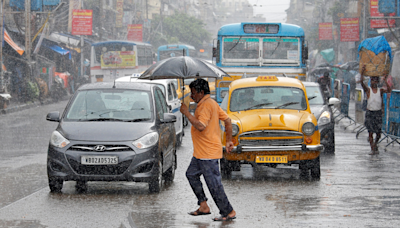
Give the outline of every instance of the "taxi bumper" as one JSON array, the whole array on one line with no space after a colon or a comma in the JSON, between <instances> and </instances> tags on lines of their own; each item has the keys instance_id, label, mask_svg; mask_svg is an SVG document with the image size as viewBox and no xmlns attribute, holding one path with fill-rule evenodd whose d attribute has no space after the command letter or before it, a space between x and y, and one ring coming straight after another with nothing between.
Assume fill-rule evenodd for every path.
<instances>
[{"instance_id":1,"label":"taxi bumper","mask_svg":"<svg viewBox=\"0 0 400 228\"><path fill-rule=\"evenodd\" d=\"M304 145L288 146L257 146L259 147L253 146L235 146L232 151L232 152L237 153L246 152L250 152L271 151L301 151L305 152L310 151L323 151L324 147L322 144L312 145L308 145L302 144ZM227 151L226 150L224 146L223 148L223 152Z\"/></svg>"}]
</instances>

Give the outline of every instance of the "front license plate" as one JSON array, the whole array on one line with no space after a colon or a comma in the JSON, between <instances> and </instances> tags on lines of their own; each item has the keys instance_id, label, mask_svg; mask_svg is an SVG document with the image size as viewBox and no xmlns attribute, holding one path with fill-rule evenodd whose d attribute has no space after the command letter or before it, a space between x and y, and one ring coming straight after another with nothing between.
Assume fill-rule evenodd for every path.
<instances>
[{"instance_id":1,"label":"front license plate","mask_svg":"<svg viewBox=\"0 0 400 228\"><path fill-rule=\"evenodd\" d=\"M88 165L111 165L118 164L118 157L116 156L81 156L81 164Z\"/></svg>"},{"instance_id":2,"label":"front license plate","mask_svg":"<svg viewBox=\"0 0 400 228\"><path fill-rule=\"evenodd\" d=\"M256 156L256 163L288 163L287 158L287 156Z\"/></svg>"}]
</instances>

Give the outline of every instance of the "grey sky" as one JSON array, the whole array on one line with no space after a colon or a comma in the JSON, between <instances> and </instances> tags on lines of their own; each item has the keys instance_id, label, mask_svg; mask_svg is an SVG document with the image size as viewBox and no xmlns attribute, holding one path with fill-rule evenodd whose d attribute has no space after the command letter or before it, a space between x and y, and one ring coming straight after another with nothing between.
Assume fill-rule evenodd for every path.
<instances>
[{"instance_id":1,"label":"grey sky","mask_svg":"<svg viewBox=\"0 0 400 228\"><path fill-rule=\"evenodd\" d=\"M290 0L278 0L280 1L274 0L249 0L249 4L250 2L253 6L254 12L254 14L262 14L266 18L267 22L286 22L286 14L285 10L289 8L290 2ZM254 6L255 3L256 6Z\"/></svg>"}]
</instances>

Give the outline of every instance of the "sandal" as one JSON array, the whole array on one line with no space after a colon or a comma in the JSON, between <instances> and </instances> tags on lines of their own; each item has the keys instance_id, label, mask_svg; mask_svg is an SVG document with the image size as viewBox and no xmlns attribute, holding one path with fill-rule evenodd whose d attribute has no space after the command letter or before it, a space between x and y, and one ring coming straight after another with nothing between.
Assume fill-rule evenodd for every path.
<instances>
[{"instance_id":1,"label":"sandal","mask_svg":"<svg viewBox=\"0 0 400 228\"><path fill-rule=\"evenodd\" d=\"M198 209L198 210L190 212L187 214L194 216L198 216L211 214L211 212L203 212Z\"/></svg>"},{"instance_id":2,"label":"sandal","mask_svg":"<svg viewBox=\"0 0 400 228\"><path fill-rule=\"evenodd\" d=\"M217 217L212 220L215 221L231 221L237 217L235 216L231 217L229 216L225 216L227 217L219 216L221 217Z\"/></svg>"}]
</instances>

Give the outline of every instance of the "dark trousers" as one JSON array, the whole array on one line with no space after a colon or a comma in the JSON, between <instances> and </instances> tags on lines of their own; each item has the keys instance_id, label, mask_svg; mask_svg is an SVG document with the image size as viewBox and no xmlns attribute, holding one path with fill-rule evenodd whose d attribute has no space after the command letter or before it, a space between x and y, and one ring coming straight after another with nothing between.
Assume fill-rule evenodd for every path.
<instances>
[{"instance_id":1,"label":"dark trousers","mask_svg":"<svg viewBox=\"0 0 400 228\"><path fill-rule=\"evenodd\" d=\"M206 182L208 188L212 196L214 201L219 209L222 216L226 217L233 209L226 195L221 181L221 177L219 169L219 164L218 159L206 160L201 160L193 157L189 166L186 172L186 176L198 200L198 204L204 201L207 201L203 188L202 183L199 178L202 174Z\"/></svg>"}]
</instances>

